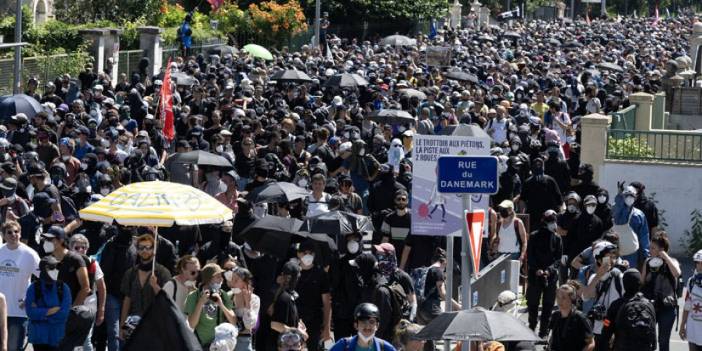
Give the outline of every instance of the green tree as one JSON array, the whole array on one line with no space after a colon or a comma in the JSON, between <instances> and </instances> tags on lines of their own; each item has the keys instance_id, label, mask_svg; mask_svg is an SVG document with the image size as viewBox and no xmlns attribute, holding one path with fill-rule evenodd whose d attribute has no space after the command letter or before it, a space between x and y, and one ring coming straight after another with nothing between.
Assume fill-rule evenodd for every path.
<instances>
[{"instance_id":1,"label":"green tree","mask_svg":"<svg viewBox=\"0 0 702 351\"><path fill-rule=\"evenodd\" d=\"M123 23L133 21L140 18L145 18L151 20L156 20L159 10L160 0L102 0L98 1L90 0L55 0L55 13L56 19L67 23L78 24L106 20L118 23Z\"/></svg>"}]
</instances>

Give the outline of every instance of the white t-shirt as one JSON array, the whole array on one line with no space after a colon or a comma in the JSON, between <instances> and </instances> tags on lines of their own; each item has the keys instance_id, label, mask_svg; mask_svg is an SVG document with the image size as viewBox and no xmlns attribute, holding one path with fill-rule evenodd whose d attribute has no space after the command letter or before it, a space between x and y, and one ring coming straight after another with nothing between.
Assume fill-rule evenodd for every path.
<instances>
[{"instance_id":1,"label":"white t-shirt","mask_svg":"<svg viewBox=\"0 0 702 351\"><path fill-rule=\"evenodd\" d=\"M39 272L39 257L37 253L27 245L20 243L18 248L14 250L9 249L6 244L0 247L0 291L5 295L7 304L8 317L26 317L26 311L22 308L25 298L27 289L31 282L30 280L32 275L38 276Z\"/></svg>"},{"instance_id":2,"label":"white t-shirt","mask_svg":"<svg viewBox=\"0 0 702 351\"><path fill-rule=\"evenodd\" d=\"M501 144L507 140L507 119L505 118L498 120L496 116L488 125L488 129L492 128L494 131L492 135L493 141L497 144Z\"/></svg>"},{"instance_id":3,"label":"white t-shirt","mask_svg":"<svg viewBox=\"0 0 702 351\"><path fill-rule=\"evenodd\" d=\"M93 311L97 311L98 300L97 293L97 285L92 291L91 295L87 296L84 302L84 305L90 307ZM104 274L100 266L98 261L92 261L95 265L95 274L94 278L95 282L96 282L104 278Z\"/></svg>"},{"instance_id":4,"label":"white t-shirt","mask_svg":"<svg viewBox=\"0 0 702 351\"><path fill-rule=\"evenodd\" d=\"M306 214L307 217L318 215L329 212L328 202L330 201L331 197L328 193L324 192L319 200L315 199L313 194L307 195L307 202L308 206Z\"/></svg>"},{"instance_id":5,"label":"white t-shirt","mask_svg":"<svg viewBox=\"0 0 702 351\"><path fill-rule=\"evenodd\" d=\"M182 311L184 311L185 302L187 297L190 293L197 289L186 286L175 277L164 284L163 289L169 297L173 298L173 291L176 287L176 292L174 301L177 307ZM174 281L176 285L174 287Z\"/></svg>"},{"instance_id":6,"label":"white t-shirt","mask_svg":"<svg viewBox=\"0 0 702 351\"><path fill-rule=\"evenodd\" d=\"M702 345L702 287L697 286L696 284L692 284L692 289L687 294L685 299L684 310L688 311L687 328L687 337L688 341L697 345ZM690 286L689 280L686 288Z\"/></svg>"}]
</instances>

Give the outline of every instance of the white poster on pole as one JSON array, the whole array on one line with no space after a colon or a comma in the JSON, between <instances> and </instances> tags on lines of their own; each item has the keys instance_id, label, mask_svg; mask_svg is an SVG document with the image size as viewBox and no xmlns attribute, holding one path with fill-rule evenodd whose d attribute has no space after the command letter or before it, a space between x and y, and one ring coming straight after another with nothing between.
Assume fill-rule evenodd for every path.
<instances>
[{"instance_id":1,"label":"white poster on pole","mask_svg":"<svg viewBox=\"0 0 702 351\"><path fill-rule=\"evenodd\" d=\"M437 180L437 161L439 156L454 155L478 156L489 155L490 143L490 137L447 136L443 135L415 135L412 153L413 169L412 194L412 216L411 233L417 235L449 235L460 236L465 225L462 199L457 195L439 193L436 188ZM489 195L471 195L473 210L482 209L488 214ZM488 228L487 215L483 228Z\"/></svg>"}]
</instances>

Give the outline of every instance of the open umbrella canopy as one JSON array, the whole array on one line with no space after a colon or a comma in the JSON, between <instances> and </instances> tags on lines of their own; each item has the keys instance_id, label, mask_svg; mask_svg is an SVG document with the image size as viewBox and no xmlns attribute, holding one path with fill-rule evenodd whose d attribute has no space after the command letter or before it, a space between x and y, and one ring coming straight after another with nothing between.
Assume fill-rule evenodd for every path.
<instances>
[{"instance_id":1,"label":"open umbrella canopy","mask_svg":"<svg viewBox=\"0 0 702 351\"><path fill-rule=\"evenodd\" d=\"M533 331L509 313L503 312L489 311L479 307L469 310L443 313L434 319L417 334L416 338L422 340L483 340L506 341L532 341L536 342L541 340Z\"/></svg>"},{"instance_id":2,"label":"open umbrella canopy","mask_svg":"<svg viewBox=\"0 0 702 351\"><path fill-rule=\"evenodd\" d=\"M171 74L171 81L175 81L176 85L183 86L192 86L199 83L198 82L198 81L195 77L188 75L184 72L175 72Z\"/></svg>"},{"instance_id":3,"label":"open umbrella canopy","mask_svg":"<svg viewBox=\"0 0 702 351\"><path fill-rule=\"evenodd\" d=\"M175 224L182 225L197 225L221 223L232 218L232 210L208 194L191 186L175 183L159 181L133 183L119 188L97 202L79 211L80 219L109 223L115 222L127 226L148 226L169 227Z\"/></svg>"},{"instance_id":4,"label":"open umbrella canopy","mask_svg":"<svg viewBox=\"0 0 702 351\"><path fill-rule=\"evenodd\" d=\"M312 82L312 78L304 72L294 69L289 69L285 70L282 70L275 73L270 77L270 80L278 82L295 82L299 83Z\"/></svg>"},{"instance_id":5,"label":"open umbrella canopy","mask_svg":"<svg viewBox=\"0 0 702 351\"><path fill-rule=\"evenodd\" d=\"M417 45L416 44L416 40L402 35L392 35L382 39L380 42L380 45L405 46Z\"/></svg>"},{"instance_id":6,"label":"open umbrella canopy","mask_svg":"<svg viewBox=\"0 0 702 351\"><path fill-rule=\"evenodd\" d=\"M19 94L0 97L0 121L4 120L18 113L24 113L31 120L35 115L43 110L42 106L37 100L30 96L23 94Z\"/></svg>"},{"instance_id":7,"label":"open umbrella canopy","mask_svg":"<svg viewBox=\"0 0 702 351\"><path fill-rule=\"evenodd\" d=\"M278 257L286 257L292 242L300 242L308 238L322 243L326 243L331 250L336 250L336 246L332 238L325 234L315 234L299 231L303 221L293 218L288 218L270 215L257 220L242 230L239 235L255 250L270 253Z\"/></svg>"},{"instance_id":8,"label":"open umbrella canopy","mask_svg":"<svg viewBox=\"0 0 702 351\"><path fill-rule=\"evenodd\" d=\"M269 202L275 203L278 202L288 202L305 197L311 192L292 183L286 182L280 182L274 181L255 188L247 195L247 199L254 203Z\"/></svg>"},{"instance_id":9,"label":"open umbrella canopy","mask_svg":"<svg viewBox=\"0 0 702 351\"><path fill-rule=\"evenodd\" d=\"M473 74L467 72L455 70L454 71L450 71L444 76L447 78L452 80L465 81L473 83L478 83L479 81L477 76Z\"/></svg>"},{"instance_id":10,"label":"open umbrella canopy","mask_svg":"<svg viewBox=\"0 0 702 351\"><path fill-rule=\"evenodd\" d=\"M502 36L503 37L514 39L519 39L523 36L518 32L514 31L507 31L503 33Z\"/></svg>"},{"instance_id":11,"label":"open umbrella canopy","mask_svg":"<svg viewBox=\"0 0 702 351\"><path fill-rule=\"evenodd\" d=\"M409 123L414 124L416 121L414 117L406 111L400 110L386 109L375 111L368 115L368 119L379 123L392 124L398 124Z\"/></svg>"},{"instance_id":12,"label":"open umbrella canopy","mask_svg":"<svg viewBox=\"0 0 702 351\"><path fill-rule=\"evenodd\" d=\"M353 233L359 233L362 235L372 233L374 229L369 217L348 212L342 211L332 211L314 216L305 218L299 231L314 233L325 233L333 237L338 238Z\"/></svg>"},{"instance_id":13,"label":"open umbrella canopy","mask_svg":"<svg viewBox=\"0 0 702 351\"><path fill-rule=\"evenodd\" d=\"M405 88L407 89L402 89L398 90L401 95L405 95L411 98L414 97L418 98L419 100L423 100L427 97L425 93L421 91L415 89L409 88Z\"/></svg>"},{"instance_id":14,"label":"open umbrella canopy","mask_svg":"<svg viewBox=\"0 0 702 351\"><path fill-rule=\"evenodd\" d=\"M353 73L341 73L343 74L338 74L331 77L325 82L325 86L330 87L349 88L368 85L368 81L364 78L357 74Z\"/></svg>"},{"instance_id":15,"label":"open umbrella canopy","mask_svg":"<svg viewBox=\"0 0 702 351\"><path fill-rule=\"evenodd\" d=\"M201 150L196 150L183 153L177 153L172 156L169 162L188 164L195 164L201 166L205 166L218 167L230 169L234 167L233 166L230 161L225 158L225 157Z\"/></svg>"},{"instance_id":16,"label":"open umbrella canopy","mask_svg":"<svg viewBox=\"0 0 702 351\"><path fill-rule=\"evenodd\" d=\"M217 47L210 50L210 54L216 54L221 56L228 55L226 54L234 55L239 53L238 49L232 46L227 45L223 45L218 47Z\"/></svg>"},{"instance_id":17,"label":"open umbrella canopy","mask_svg":"<svg viewBox=\"0 0 702 351\"><path fill-rule=\"evenodd\" d=\"M247 45L243 47L243 52L244 51L248 53L254 57L259 58L266 60L271 60L274 58L273 57L269 50L259 45L255 44L247 44Z\"/></svg>"},{"instance_id":18,"label":"open umbrella canopy","mask_svg":"<svg viewBox=\"0 0 702 351\"><path fill-rule=\"evenodd\" d=\"M624 69L619 65L614 63L608 62L603 62L598 64L597 63L597 67L603 70L606 70L618 72L624 72Z\"/></svg>"}]
</instances>

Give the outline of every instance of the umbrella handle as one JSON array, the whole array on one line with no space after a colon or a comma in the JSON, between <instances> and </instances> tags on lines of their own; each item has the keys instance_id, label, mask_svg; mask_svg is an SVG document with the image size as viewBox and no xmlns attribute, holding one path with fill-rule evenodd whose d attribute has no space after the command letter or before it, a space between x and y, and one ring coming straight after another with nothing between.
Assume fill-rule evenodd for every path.
<instances>
[{"instance_id":1,"label":"umbrella handle","mask_svg":"<svg viewBox=\"0 0 702 351\"><path fill-rule=\"evenodd\" d=\"M155 270L156 258L158 243L158 227L155 227L154 230L154 252L152 262L152 275L155 275Z\"/></svg>"}]
</instances>

